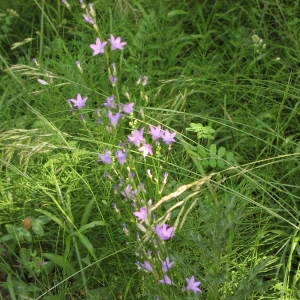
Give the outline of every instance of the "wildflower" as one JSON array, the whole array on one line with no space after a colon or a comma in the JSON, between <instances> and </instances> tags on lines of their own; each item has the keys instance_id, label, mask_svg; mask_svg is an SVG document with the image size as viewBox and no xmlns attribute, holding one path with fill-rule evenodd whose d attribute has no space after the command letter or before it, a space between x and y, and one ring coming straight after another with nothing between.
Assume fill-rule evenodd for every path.
<instances>
[{"instance_id":1,"label":"wildflower","mask_svg":"<svg viewBox=\"0 0 300 300\"><path fill-rule=\"evenodd\" d=\"M70 7L69 3L65 0L60 1L63 3L61 4L64 4L69 10L70 8Z\"/></svg>"},{"instance_id":2,"label":"wildflower","mask_svg":"<svg viewBox=\"0 0 300 300\"><path fill-rule=\"evenodd\" d=\"M108 117L113 127L116 127L121 116L121 114L119 113L113 114L110 110L108 113Z\"/></svg>"},{"instance_id":3,"label":"wildflower","mask_svg":"<svg viewBox=\"0 0 300 300\"><path fill-rule=\"evenodd\" d=\"M143 133L144 135L144 128L139 129L141 130L133 130L131 134L131 135L128 136L128 140L137 146L141 146L140 145L144 140Z\"/></svg>"},{"instance_id":4,"label":"wildflower","mask_svg":"<svg viewBox=\"0 0 300 300\"><path fill-rule=\"evenodd\" d=\"M160 139L158 138L161 138L163 134L163 131L161 129L161 125L159 125L156 127L155 127L151 125L149 127L150 131L151 132L149 132L153 140L156 141Z\"/></svg>"},{"instance_id":5,"label":"wildflower","mask_svg":"<svg viewBox=\"0 0 300 300\"><path fill-rule=\"evenodd\" d=\"M50 84L46 81L42 79L37 79L38 82L43 85L47 85Z\"/></svg>"},{"instance_id":6,"label":"wildflower","mask_svg":"<svg viewBox=\"0 0 300 300\"><path fill-rule=\"evenodd\" d=\"M38 62L36 58L33 58L32 61L36 66L39 66Z\"/></svg>"},{"instance_id":7,"label":"wildflower","mask_svg":"<svg viewBox=\"0 0 300 300\"><path fill-rule=\"evenodd\" d=\"M110 35L110 39L109 40L111 44L111 50L123 50L124 46L128 43L121 41L121 37L116 37L116 38L112 35Z\"/></svg>"},{"instance_id":8,"label":"wildflower","mask_svg":"<svg viewBox=\"0 0 300 300\"><path fill-rule=\"evenodd\" d=\"M147 143L143 144L143 146L138 149L138 150L142 152L144 157L146 157L148 155L153 155L152 146L149 144L145 144Z\"/></svg>"},{"instance_id":9,"label":"wildflower","mask_svg":"<svg viewBox=\"0 0 300 300\"><path fill-rule=\"evenodd\" d=\"M93 56L97 55L101 53L104 53L104 47L105 47L107 43L106 41L102 42L101 42L100 38L96 38L96 43L94 44L90 44L90 47L93 51Z\"/></svg>"},{"instance_id":10,"label":"wildflower","mask_svg":"<svg viewBox=\"0 0 300 300\"><path fill-rule=\"evenodd\" d=\"M116 203L112 203L112 205L113 209L117 212L115 213L120 213L119 209L118 208Z\"/></svg>"},{"instance_id":11,"label":"wildflower","mask_svg":"<svg viewBox=\"0 0 300 300\"><path fill-rule=\"evenodd\" d=\"M196 293L203 292L197 287L202 283L200 282L196 282L194 276L193 276L189 279L190 278L186 278L187 284L186 290L192 291L192 292Z\"/></svg>"},{"instance_id":12,"label":"wildflower","mask_svg":"<svg viewBox=\"0 0 300 300\"><path fill-rule=\"evenodd\" d=\"M138 79L136 83L137 85L141 85L140 84L144 86L147 85L148 81L148 76L142 75L138 78Z\"/></svg>"},{"instance_id":13,"label":"wildflower","mask_svg":"<svg viewBox=\"0 0 300 300\"><path fill-rule=\"evenodd\" d=\"M134 113L133 112L134 103L128 103L122 106L122 111L126 114Z\"/></svg>"},{"instance_id":14,"label":"wildflower","mask_svg":"<svg viewBox=\"0 0 300 300\"><path fill-rule=\"evenodd\" d=\"M118 150L116 154L116 157L119 163L122 165L126 162L126 154L124 150Z\"/></svg>"},{"instance_id":15,"label":"wildflower","mask_svg":"<svg viewBox=\"0 0 300 300\"><path fill-rule=\"evenodd\" d=\"M176 132L172 133L168 130L165 130L162 136L161 136L164 142L168 145L169 145L174 142L175 142L175 140Z\"/></svg>"},{"instance_id":16,"label":"wildflower","mask_svg":"<svg viewBox=\"0 0 300 300\"><path fill-rule=\"evenodd\" d=\"M153 230L161 240L167 240L174 236L173 231L174 231L174 227L169 226L168 224L164 224L161 226L157 224Z\"/></svg>"},{"instance_id":17,"label":"wildflower","mask_svg":"<svg viewBox=\"0 0 300 300\"><path fill-rule=\"evenodd\" d=\"M98 154L99 160L98 158L97 162L103 162L105 164L111 164L112 162L110 155L110 152L107 150L105 150L104 154Z\"/></svg>"},{"instance_id":18,"label":"wildflower","mask_svg":"<svg viewBox=\"0 0 300 300\"><path fill-rule=\"evenodd\" d=\"M143 76L142 85L144 86L148 84L148 76Z\"/></svg>"},{"instance_id":19,"label":"wildflower","mask_svg":"<svg viewBox=\"0 0 300 300\"><path fill-rule=\"evenodd\" d=\"M152 272L151 271L153 270L151 263L149 261L145 260L144 263L137 262L137 265L142 269L146 271Z\"/></svg>"},{"instance_id":20,"label":"wildflower","mask_svg":"<svg viewBox=\"0 0 300 300\"><path fill-rule=\"evenodd\" d=\"M83 14L83 18L86 23L94 25L92 24L94 24L94 20L87 14Z\"/></svg>"},{"instance_id":21,"label":"wildflower","mask_svg":"<svg viewBox=\"0 0 300 300\"><path fill-rule=\"evenodd\" d=\"M131 185L127 185L124 190L120 192L123 197L127 199L134 200L136 197L136 191L132 189Z\"/></svg>"},{"instance_id":22,"label":"wildflower","mask_svg":"<svg viewBox=\"0 0 300 300\"><path fill-rule=\"evenodd\" d=\"M125 234L125 235L129 236L129 232L125 223L123 223L122 226L123 231Z\"/></svg>"},{"instance_id":23,"label":"wildflower","mask_svg":"<svg viewBox=\"0 0 300 300\"><path fill-rule=\"evenodd\" d=\"M76 61L75 63L80 72L83 73L83 72L80 61Z\"/></svg>"},{"instance_id":24,"label":"wildflower","mask_svg":"<svg viewBox=\"0 0 300 300\"><path fill-rule=\"evenodd\" d=\"M165 273L170 269L173 267L174 263L175 262L171 262L168 256L166 259L167 260L162 261L162 268L164 273Z\"/></svg>"},{"instance_id":25,"label":"wildflower","mask_svg":"<svg viewBox=\"0 0 300 300\"><path fill-rule=\"evenodd\" d=\"M116 63L113 63L111 64L112 72L114 75L117 74L117 70Z\"/></svg>"},{"instance_id":26,"label":"wildflower","mask_svg":"<svg viewBox=\"0 0 300 300\"><path fill-rule=\"evenodd\" d=\"M89 3L88 5L89 7L89 11L92 16L95 16L94 4L93 3Z\"/></svg>"},{"instance_id":27,"label":"wildflower","mask_svg":"<svg viewBox=\"0 0 300 300\"><path fill-rule=\"evenodd\" d=\"M118 77L110 75L109 77L110 83L111 81L112 86L115 86L118 80Z\"/></svg>"},{"instance_id":28,"label":"wildflower","mask_svg":"<svg viewBox=\"0 0 300 300\"><path fill-rule=\"evenodd\" d=\"M142 192L146 192L145 185L145 184L141 182L142 183L139 183L137 187L137 191L138 193Z\"/></svg>"},{"instance_id":29,"label":"wildflower","mask_svg":"<svg viewBox=\"0 0 300 300\"><path fill-rule=\"evenodd\" d=\"M77 98L75 99L70 99L68 100L69 104L70 102L74 105L73 106L78 108L79 109L84 107L88 98L89 97L86 97L82 98L80 94L77 94Z\"/></svg>"},{"instance_id":30,"label":"wildflower","mask_svg":"<svg viewBox=\"0 0 300 300\"><path fill-rule=\"evenodd\" d=\"M135 173L133 172L128 172L128 178L131 179L135 177Z\"/></svg>"},{"instance_id":31,"label":"wildflower","mask_svg":"<svg viewBox=\"0 0 300 300\"><path fill-rule=\"evenodd\" d=\"M169 174L168 172L165 172L163 178L163 183L164 185L168 182L167 181Z\"/></svg>"},{"instance_id":32,"label":"wildflower","mask_svg":"<svg viewBox=\"0 0 300 300\"><path fill-rule=\"evenodd\" d=\"M139 211L133 213L134 216L138 218L137 219L140 221L143 221L147 219L147 213L148 215L147 208L145 207L141 207Z\"/></svg>"},{"instance_id":33,"label":"wildflower","mask_svg":"<svg viewBox=\"0 0 300 300\"><path fill-rule=\"evenodd\" d=\"M158 281L163 284L170 285L172 284L172 282L169 276L168 275L164 275L164 278L161 280Z\"/></svg>"},{"instance_id":34,"label":"wildflower","mask_svg":"<svg viewBox=\"0 0 300 300\"><path fill-rule=\"evenodd\" d=\"M114 95L111 96L106 98L106 102L103 103L103 106L114 108L116 107L114 101Z\"/></svg>"}]
</instances>

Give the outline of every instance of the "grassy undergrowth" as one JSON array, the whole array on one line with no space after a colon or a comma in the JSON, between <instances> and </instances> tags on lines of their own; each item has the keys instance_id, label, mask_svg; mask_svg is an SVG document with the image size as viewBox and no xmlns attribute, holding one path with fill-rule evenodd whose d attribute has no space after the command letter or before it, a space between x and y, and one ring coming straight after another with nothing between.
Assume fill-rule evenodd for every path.
<instances>
[{"instance_id":1,"label":"grassy undergrowth","mask_svg":"<svg viewBox=\"0 0 300 300\"><path fill-rule=\"evenodd\" d=\"M91 9L74 0L67 5L59 1L0 1L0 64L1 68L0 133L0 293L4 299L299 299L300 281L299 217L300 213L300 145L299 34L298 1L150 1L142 0L94 1L97 27L84 22L82 14ZM147 136L149 124L176 133L176 142L169 145L153 142L148 135L147 140L153 147L153 154L143 158L138 149L126 143L127 162L122 166L115 158L112 164L97 162L99 154L120 150L132 131L144 127ZM103 103L112 93L117 101L134 103L134 112L123 118L115 128L109 124ZM104 41L112 33L128 43L122 51L109 51L93 57L89 46L99 37ZM175 233L171 240L160 241L154 234L152 226L165 223L174 227ZM173 281L171 285L159 282L164 277L160 262L168 256L175 264L167 273ZM66 101L79 93L89 98L83 108L75 109ZM200 283L201 294L186 290L186 279L192 276ZM132 214L145 206L149 212L148 221L141 222ZM137 195L122 193L129 186L138 190ZM110 84L109 74L119 77L116 85ZM140 263L150 262L154 270L146 269Z\"/></svg>"}]
</instances>

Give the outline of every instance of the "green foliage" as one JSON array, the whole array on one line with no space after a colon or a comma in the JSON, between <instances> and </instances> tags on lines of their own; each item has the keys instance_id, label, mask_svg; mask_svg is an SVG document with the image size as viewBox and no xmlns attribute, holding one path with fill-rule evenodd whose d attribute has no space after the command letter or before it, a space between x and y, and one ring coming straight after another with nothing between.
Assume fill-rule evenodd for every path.
<instances>
[{"instance_id":1,"label":"green foliage","mask_svg":"<svg viewBox=\"0 0 300 300\"><path fill-rule=\"evenodd\" d=\"M188 131L194 132L197 134L197 138L200 140L201 139L206 139L210 140L214 139L215 130L209 126L204 126L200 123L192 123L189 125L191 126L186 129Z\"/></svg>"}]
</instances>

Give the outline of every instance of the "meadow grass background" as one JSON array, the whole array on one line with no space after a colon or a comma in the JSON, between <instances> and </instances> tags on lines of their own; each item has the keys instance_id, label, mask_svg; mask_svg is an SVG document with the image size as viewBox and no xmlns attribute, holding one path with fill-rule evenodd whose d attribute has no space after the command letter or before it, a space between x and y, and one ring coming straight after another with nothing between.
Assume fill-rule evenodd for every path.
<instances>
[{"instance_id":1,"label":"meadow grass background","mask_svg":"<svg viewBox=\"0 0 300 300\"><path fill-rule=\"evenodd\" d=\"M291 299L300 299L299 237L300 169L299 159L300 151L300 92L299 88L300 36L299 1L189 1L136 0L94 1L100 33L105 37L114 32L128 43L123 52L113 57L119 68L119 92L122 98L127 91L135 103L136 110L143 109L146 123L162 124L177 132L177 141L168 154L158 159L137 162L136 168L143 170L150 168L160 175L166 170L171 175L163 193L168 194L182 186L212 173L216 173L188 205L190 210L182 227L168 245L169 252L176 265L172 274L179 282L192 275L202 282L203 293L193 295L182 291L180 286L168 287L155 283L149 274L136 270L134 223L112 209L112 203L120 201L113 192L113 182L102 176L107 167L96 163L97 154L103 152L107 145L117 145L130 131L125 125L115 134L108 134L104 127L95 122L95 110L111 92L105 62L92 57L89 46L97 36L91 26L83 22L79 1L69 0L70 10L59 1L0 1L0 59L1 75L0 90L0 291L3 299ZM66 99L74 97L78 93L90 97L83 112L84 121L70 113ZM147 180L145 171L140 179L148 186L149 196L155 201L155 185ZM149 84L144 87L135 84L140 75L149 76ZM192 122L206 127L198 135L189 129ZM121 224L131 222L131 238L124 234ZM42 78L52 83L43 87L36 79ZM33 222L33 228L26 229L27 218ZM75 64L79 59L83 70L81 74ZM210 139L206 135L210 128L215 130ZM31 61L37 59L38 67Z\"/></svg>"}]
</instances>

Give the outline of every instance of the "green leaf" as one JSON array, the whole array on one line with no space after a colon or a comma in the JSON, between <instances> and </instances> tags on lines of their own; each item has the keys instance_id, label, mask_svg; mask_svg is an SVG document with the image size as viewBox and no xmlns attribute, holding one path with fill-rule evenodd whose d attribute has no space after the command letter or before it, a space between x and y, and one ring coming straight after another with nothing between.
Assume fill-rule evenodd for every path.
<instances>
[{"instance_id":1,"label":"green leaf","mask_svg":"<svg viewBox=\"0 0 300 300\"><path fill-rule=\"evenodd\" d=\"M35 234L39 236L43 236L44 234L43 226L36 218L34 221L33 219L32 228L32 229Z\"/></svg>"},{"instance_id":2,"label":"green leaf","mask_svg":"<svg viewBox=\"0 0 300 300\"><path fill-rule=\"evenodd\" d=\"M75 272L75 270L65 257L62 256L57 254L49 253L43 253L43 256L56 265L60 267L69 275L74 274Z\"/></svg>"},{"instance_id":3,"label":"green leaf","mask_svg":"<svg viewBox=\"0 0 300 300\"><path fill-rule=\"evenodd\" d=\"M197 133L197 138L200 139L202 138L207 139L214 139L214 136L215 130L209 126L204 126L200 123L190 123L190 127L186 128L187 131L189 131Z\"/></svg>"},{"instance_id":4,"label":"green leaf","mask_svg":"<svg viewBox=\"0 0 300 300\"><path fill-rule=\"evenodd\" d=\"M226 153L226 151L225 147L221 146L218 150L218 156L220 157L224 157Z\"/></svg>"},{"instance_id":5,"label":"green leaf","mask_svg":"<svg viewBox=\"0 0 300 300\"><path fill-rule=\"evenodd\" d=\"M210 156L211 156L215 157L217 152L217 148L215 144L211 144L213 145L210 145L209 150Z\"/></svg>"},{"instance_id":6,"label":"green leaf","mask_svg":"<svg viewBox=\"0 0 300 300\"><path fill-rule=\"evenodd\" d=\"M94 205L94 201L92 200L90 200L88 204L86 206L82 215L81 222L81 226L85 225L88 221L89 218Z\"/></svg>"},{"instance_id":7,"label":"green leaf","mask_svg":"<svg viewBox=\"0 0 300 300\"><path fill-rule=\"evenodd\" d=\"M213 168L215 168L217 163L216 159L211 158L210 160L209 158L209 165Z\"/></svg>"},{"instance_id":8,"label":"green leaf","mask_svg":"<svg viewBox=\"0 0 300 300\"><path fill-rule=\"evenodd\" d=\"M78 233L75 234L78 236L78 237L83 246L87 249L90 254L95 258L95 254L93 246L89 239L84 235L78 232Z\"/></svg>"},{"instance_id":9,"label":"green leaf","mask_svg":"<svg viewBox=\"0 0 300 300\"><path fill-rule=\"evenodd\" d=\"M104 226L107 224L103 221L93 221L85 225L80 227L79 232L82 233L85 231L87 231L89 229L99 226Z\"/></svg>"},{"instance_id":10,"label":"green leaf","mask_svg":"<svg viewBox=\"0 0 300 300\"><path fill-rule=\"evenodd\" d=\"M170 11L167 15L167 17L172 17L180 15L186 15L187 13L186 11L182 10L174 10Z\"/></svg>"},{"instance_id":11,"label":"green leaf","mask_svg":"<svg viewBox=\"0 0 300 300\"><path fill-rule=\"evenodd\" d=\"M50 212L40 209L37 209L35 210L45 215L50 218L50 219L56 223L62 228L66 231L68 231L67 227L63 223L59 218Z\"/></svg>"}]
</instances>

